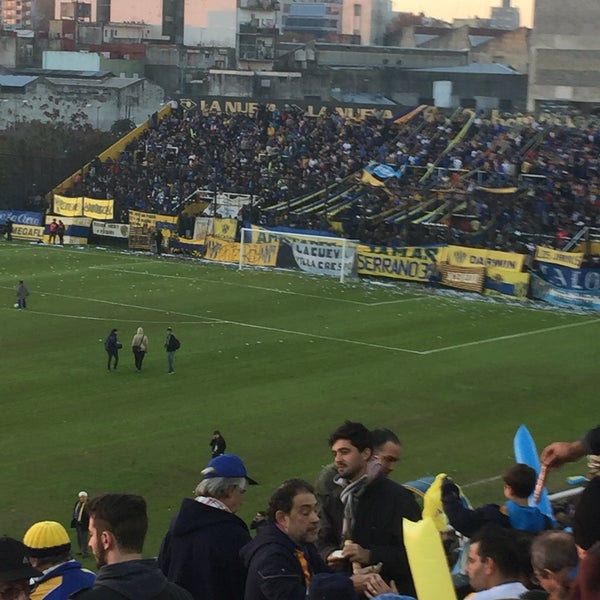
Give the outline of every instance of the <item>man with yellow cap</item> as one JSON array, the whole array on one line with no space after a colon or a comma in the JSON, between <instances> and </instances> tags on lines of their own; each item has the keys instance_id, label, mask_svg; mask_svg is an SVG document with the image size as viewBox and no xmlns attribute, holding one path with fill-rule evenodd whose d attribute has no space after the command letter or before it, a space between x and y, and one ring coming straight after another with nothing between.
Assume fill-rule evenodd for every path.
<instances>
[{"instance_id":1,"label":"man with yellow cap","mask_svg":"<svg viewBox=\"0 0 600 600\"><path fill-rule=\"evenodd\" d=\"M66 600L73 592L92 587L96 577L94 573L82 567L81 563L71 558L71 544L66 529L56 521L42 521L32 525L25 534L23 541L28 556L33 567L42 572L42 576L34 579L35 585L31 593L31 600Z\"/></svg>"}]
</instances>

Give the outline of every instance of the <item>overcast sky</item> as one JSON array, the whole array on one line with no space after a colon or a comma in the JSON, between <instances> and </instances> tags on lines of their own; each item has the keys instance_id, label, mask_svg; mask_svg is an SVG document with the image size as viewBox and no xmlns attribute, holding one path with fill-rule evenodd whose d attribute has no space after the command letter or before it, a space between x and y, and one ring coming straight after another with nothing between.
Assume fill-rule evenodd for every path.
<instances>
[{"instance_id":1,"label":"overcast sky","mask_svg":"<svg viewBox=\"0 0 600 600\"><path fill-rule=\"evenodd\" d=\"M470 17L475 16L486 18L490 16L491 6L502 6L502 0L393 0L393 8L397 11L418 13L423 12L428 16L440 18L450 22L456 17ZM533 0L512 0L510 5L520 9L522 26L533 27Z\"/></svg>"},{"instance_id":2,"label":"overcast sky","mask_svg":"<svg viewBox=\"0 0 600 600\"><path fill-rule=\"evenodd\" d=\"M418 13L423 12L428 16L440 18L451 22L456 17L471 17L475 16L486 18L490 16L492 6L501 6L503 0L393 0L393 9L397 11ZM148 23L161 23L161 0L112 0L112 20L117 21L138 21L142 20ZM511 5L520 9L521 17L521 25L529 27L533 25L533 0L512 0ZM186 3L194 0L186 0ZM92 1L95 7L95 0Z\"/></svg>"}]
</instances>

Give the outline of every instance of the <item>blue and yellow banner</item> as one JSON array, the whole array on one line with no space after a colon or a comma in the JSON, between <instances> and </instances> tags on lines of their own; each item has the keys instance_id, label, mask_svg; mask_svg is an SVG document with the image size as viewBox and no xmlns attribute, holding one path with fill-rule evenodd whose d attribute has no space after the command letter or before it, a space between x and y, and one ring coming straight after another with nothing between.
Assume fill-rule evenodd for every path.
<instances>
[{"instance_id":1,"label":"blue and yellow banner","mask_svg":"<svg viewBox=\"0 0 600 600\"><path fill-rule=\"evenodd\" d=\"M515 253L490 250L459 246L448 246L447 259L450 265L465 267L501 268L518 272L522 272L524 261L524 255Z\"/></svg>"},{"instance_id":2,"label":"blue and yellow banner","mask_svg":"<svg viewBox=\"0 0 600 600\"><path fill-rule=\"evenodd\" d=\"M153 230L159 227L162 229L175 229L177 224L178 216L164 215L133 210L129 210L129 222L132 227L140 227Z\"/></svg>"},{"instance_id":3,"label":"blue and yellow banner","mask_svg":"<svg viewBox=\"0 0 600 600\"><path fill-rule=\"evenodd\" d=\"M83 216L101 220L113 220L113 214L114 200L96 199L85 197L80 197L74 198L55 194L53 206L54 213L61 216L68 216L72 217Z\"/></svg>"},{"instance_id":4,"label":"blue and yellow banner","mask_svg":"<svg viewBox=\"0 0 600 600\"><path fill-rule=\"evenodd\" d=\"M5 224L9 218L13 224L17 224L33 226L43 226L44 220L44 213L28 211L18 211L8 209L10 210L0 210L0 223Z\"/></svg>"},{"instance_id":5,"label":"blue and yellow banner","mask_svg":"<svg viewBox=\"0 0 600 600\"><path fill-rule=\"evenodd\" d=\"M584 258L584 254L580 252L564 252L541 246L537 246L536 249L535 260L573 268L577 268L581 267Z\"/></svg>"},{"instance_id":6,"label":"blue and yellow banner","mask_svg":"<svg viewBox=\"0 0 600 600\"><path fill-rule=\"evenodd\" d=\"M414 281L428 282L430 272L431 263L439 263L445 260L446 247L406 247L396 248L392 247L359 245L357 251L357 271L359 275L379 276Z\"/></svg>"},{"instance_id":7,"label":"blue and yellow banner","mask_svg":"<svg viewBox=\"0 0 600 600\"><path fill-rule=\"evenodd\" d=\"M75 244L80 245L88 243L91 227L92 219L87 217L62 217L61 219L65 226L65 233L63 239L64 244L72 245ZM52 215L47 215L43 241L46 243L50 243L49 232L49 225L53 219L60 220ZM59 242L58 236L56 236L55 244Z\"/></svg>"},{"instance_id":8,"label":"blue and yellow banner","mask_svg":"<svg viewBox=\"0 0 600 600\"><path fill-rule=\"evenodd\" d=\"M489 267L486 271L484 294L488 295L505 296L511 296L520 299L526 299L529 288L530 276L529 272L518 272L508 269Z\"/></svg>"}]
</instances>

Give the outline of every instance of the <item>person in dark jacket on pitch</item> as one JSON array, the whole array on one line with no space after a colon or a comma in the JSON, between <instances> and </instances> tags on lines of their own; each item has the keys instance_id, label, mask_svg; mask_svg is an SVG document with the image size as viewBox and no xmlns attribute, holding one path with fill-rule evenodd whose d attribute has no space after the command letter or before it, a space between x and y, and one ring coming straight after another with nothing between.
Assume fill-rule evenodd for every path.
<instances>
[{"instance_id":1,"label":"person in dark jacket on pitch","mask_svg":"<svg viewBox=\"0 0 600 600\"><path fill-rule=\"evenodd\" d=\"M111 369L111 363L113 363L113 369L116 370L118 365L119 359L118 351L122 348L122 344L118 343L117 334L118 330L115 328L113 328L107 337L105 341L105 349L107 353L108 357L107 367L109 372Z\"/></svg>"},{"instance_id":2,"label":"person in dark jacket on pitch","mask_svg":"<svg viewBox=\"0 0 600 600\"><path fill-rule=\"evenodd\" d=\"M195 499L183 499L178 515L173 519L161 546L158 560L160 568L170 581L174 582L188 590L196 600L241 600L246 580L246 572L239 556L240 549L252 539L244 521L234 514L240 507L243 495L249 484L257 484L254 480L248 477L245 466L239 457L229 454L223 454L212 459L202 472L203 478L195 490Z\"/></svg>"},{"instance_id":3,"label":"person in dark jacket on pitch","mask_svg":"<svg viewBox=\"0 0 600 600\"><path fill-rule=\"evenodd\" d=\"M158 567L155 559L142 559L142 550L148 527L146 502L141 496L129 494L105 494L90 500L89 507L90 521L89 525L90 537L89 544L99 569L93 588L72 594L70 598L80 600L191 600L191 596L187 591L168 581Z\"/></svg>"},{"instance_id":4,"label":"person in dark jacket on pitch","mask_svg":"<svg viewBox=\"0 0 600 600\"><path fill-rule=\"evenodd\" d=\"M350 600L357 598L356 593L368 590L368 586L381 579L371 568L351 576L340 573L332 573L320 556L314 543L317 538L319 519L314 488L307 482L300 479L291 479L284 482L270 497L268 512L268 523L259 529L256 536L240 553L248 572L244 600L303 600L308 597L318 597L313 593L318 589L327 588L328 592Z\"/></svg>"},{"instance_id":5,"label":"person in dark jacket on pitch","mask_svg":"<svg viewBox=\"0 0 600 600\"><path fill-rule=\"evenodd\" d=\"M213 434L209 443L211 450L211 454L212 458L214 458L225 453L226 447L226 442L224 438L219 430L214 430Z\"/></svg>"}]
</instances>

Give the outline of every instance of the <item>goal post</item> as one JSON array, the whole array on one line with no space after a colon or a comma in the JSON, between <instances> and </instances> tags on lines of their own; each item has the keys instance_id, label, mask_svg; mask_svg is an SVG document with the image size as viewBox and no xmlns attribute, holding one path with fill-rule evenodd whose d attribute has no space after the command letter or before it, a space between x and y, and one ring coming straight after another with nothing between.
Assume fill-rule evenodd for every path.
<instances>
[{"instance_id":1,"label":"goal post","mask_svg":"<svg viewBox=\"0 0 600 600\"><path fill-rule=\"evenodd\" d=\"M279 231L261 228L242 228L240 242L239 267L240 271L247 266L265 263L256 262L252 257L267 254L260 248L269 245L269 255L275 254L275 258L271 265L277 267L295 269L310 273L337 277L342 284L349 277L356 276L356 262L358 241L331 236L314 235L299 232Z\"/></svg>"}]
</instances>

